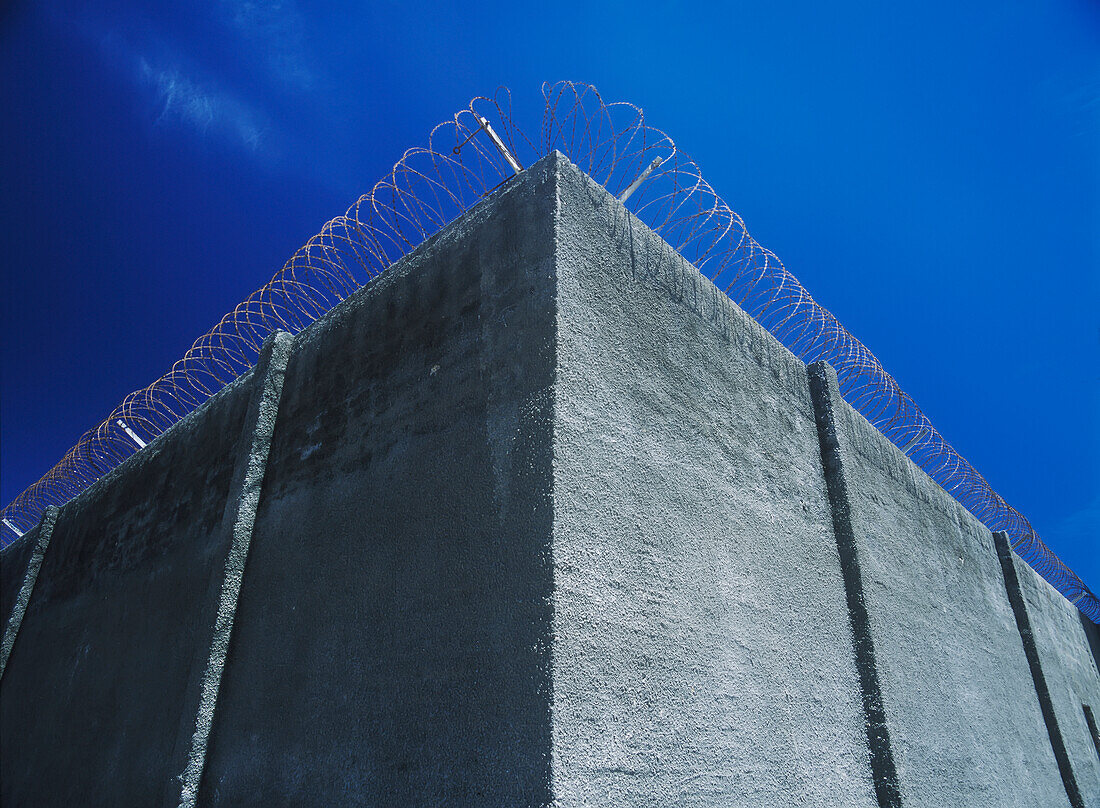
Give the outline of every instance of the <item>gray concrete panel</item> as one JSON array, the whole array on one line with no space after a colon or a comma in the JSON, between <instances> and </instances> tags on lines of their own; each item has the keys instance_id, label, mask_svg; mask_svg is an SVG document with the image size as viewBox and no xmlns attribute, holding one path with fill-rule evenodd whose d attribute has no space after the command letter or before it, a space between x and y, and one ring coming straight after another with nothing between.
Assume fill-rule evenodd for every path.
<instances>
[{"instance_id":1,"label":"gray concrete panel","mask_svg":"<svg viewBox=\"0 0 1100 808\"><path fill-rule=\"evenodd\" d=\"M160 805L165 785L184 768L185 755L176 760L177 729L182 715L194 716L197 695L187 693L194 661L206 658L215 602L206 599L212 581L219 580L226 554L226 538L219 528L248 397L248 377L227 389L69 503L61 510L0 689L0 800L4 806L117 806Z\"/></svg>"},{"instance_id":2,"label":"gray concrete panel","mask_svg":"<svg viewBox=\"0 0 1100 808\"><path fill-rule=\"evenodd\" d=\"M251 372L69 504L59 515L0 687L0 801L5 806L173 805L198 791L198 805L754 806L876 805L855 622L874 640L872 666L904 806L1068 806L991 534L839 398L832 375L831 410L855 564L843 564L806 368L615 200L556 153L536 164L297 337L280 396ZM1087 805L1095 805L1100 776L1083 706L1100 715L1100 675L1075 611L1027 567L1014 562L1052 706ZM0 555L0 615L5 621L29 568L35 532Z\"/></svg>"},{"instance_id":3,"label":"gray concrete panel","mask_svg":"<svg viewBox=\"0 0 1100 808\"><path fill-rule=\"evenodd\" d=\"M558 232L559 346L554 455L554 788L558 806L875 805L850 633L805 366L607 193L562 159Z\"/></svg>"},{"instance_id":4,"label":"gray concrete panel","mask_svg":"<svg viewBox=\"0 0 1100 808\"><path fill-rule=\"evenodd\" d=\"M0 680L2 678L24 617L34 591L40 569L51 538L53 529L59 514L59 508L48 505L33 533L33 541L24 571L23 578L0 640Z\"/></svg>"},{"instance_id":5,"label":"gray concrete panel","mask_svg":"<svg viewBox=\"0 0 1100 808\"><path fill-rule=\"evenodd\" d=\"M833 529L839 555L849 619L853 634L853 650L856 662L872 776L879 808L900 808L901 802L896 765L879 682L874 643L868 614L858 545L852 520L844 457L837 434L835 412L837 408L833 397L837 394L835 373L828 363L819 361L806 368L814 408L824 475L830 503Z\"/></svg>"},{"instance_id":6,"label":"gray concrete panel","mask_svg":"<svg viewBox=\"0 0 1100 808\"><path fill-rule=\"evenodd\" d=\"M839 396L835 374L831 374L837 434L843 458L864 594L903 805L911 807L1069 806L1050 743L1015 620L1006 593L992 534Z\"/></svg>"},{"instance_id":7,"label":"gray concrete panel","mask_svg":"<svg viewBox=\"0 0 1100 808\"><path fill-rule=\"evenodd\" d=\"M26 575L28 563L34 551L41 525L37 525L0 552L0 635L7 625Z\"/></svg>"},{"instance_id":8,"label":"gray concrete panel","mask_svg":"<svg viewBox=\"0 0 1100 808\"><path fill-rule=\"evenodd\" d=\"M201 681L201 692L187 765L181 777L182 785L178 802L180 808L191 808L195 805L215 709L235 618L236 609L251 542L252 534L288 363L294 343L292 334L280 331L272 334L265 340L254 368L251 396L222 522L223 530L232 537L226 561L209 653ZM169 793L168 806L176 804L173 788Z\"/></svg>"},{"instance_id":9,"label":"gray concrete panel","mask_svg":"<svg viewBox=\"0 0 1100 808\"><path fill-rule=\"evenodd\" d=\"M1095 717L1100 715L1100 676L1076 608L1017 556L1013 560L1032 630L1032 634L1070 766L1086 808L1100 808L1100 753L1094 744L1084 708L1087 704Z\"/></svg>"},{"instance_id":10,"label":"gray concrete panel","mask_svg":"<svg viewBox=\"0 0 1100 808\"><path fill-rule=\"evenodd\" d=\"M1094 666L1100 672L1100 626L1093 622L1086 616L1083 613L1079 615L1079 620L1086 635L1089 647L1093 658Z\"/></svg>"},{"instance_id":11,"label":"gray concrete panel","mask_svg":"<svg viewBox=\"0 0 1100 808\"><path fill-rule=\"evenodd\" d=\"M542 164L529 170L302 333L289 366L200 789L199 805L515 806L548 804L550 739L551 429L554 367L553 174Z\"/></svg>"},{"instance_id":12,"label":"gray concrete panel","mask_svg":"<svg viewBox=\"0 0 1100 808\"><path fill-rule=\"evenodd\" d=\"M1013 610L1018 630L1028 663L1050 743L1067 796L1073 808L1085 808L1083 799L1067 753L1065 743L1053 707L1049 687L1039 657L1030 620L1024 600L1012 550L1006 532L1000 531L993 534L1008 598Z\"/></svg>"}]
</instances>

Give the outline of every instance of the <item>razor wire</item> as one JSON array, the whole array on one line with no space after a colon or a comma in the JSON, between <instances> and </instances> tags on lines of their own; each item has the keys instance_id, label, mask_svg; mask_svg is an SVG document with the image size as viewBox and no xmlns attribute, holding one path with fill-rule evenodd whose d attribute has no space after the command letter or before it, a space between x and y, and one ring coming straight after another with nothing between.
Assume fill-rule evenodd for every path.
<instances>
[{"instance_id":1,"label":"razor wire","mask_svg":"<svg viewBox=\"0 0 1100 808\"><path fill-rule=\"evenodd\" d=\"M626 102L605 102L593 86L568 81L542 85L543 111L540 129L530 135L516 122L510 90L501 87L491 96L476 96L466 108L431 130L427 146L408 149L386 177L302 246L270 280L205 333L169 371L148 386L127 396L101 423L87 432L51 470L3 509L4 547L38 522L46 506L66 503L254 365L265 337L278 329L296 334L538 159L556 148L609 192L621 196L628 208L805 363L827 360L836 370L842 396L876 428L991 530L1007 532L1014 551L1095 623L1100 623L1100 600L1043 542L1025 517L1009 505L945 439L876 357L803 287L776 256L752 239L743 221L703 178L700 168L664 132L647 124L642 108Z\"/></svg>"}]
</instances>

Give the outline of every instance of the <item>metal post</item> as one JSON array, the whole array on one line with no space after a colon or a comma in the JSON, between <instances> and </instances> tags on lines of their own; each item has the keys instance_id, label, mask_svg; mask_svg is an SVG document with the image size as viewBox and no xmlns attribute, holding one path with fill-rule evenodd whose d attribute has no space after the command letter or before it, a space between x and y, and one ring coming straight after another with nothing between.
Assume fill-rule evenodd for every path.
<instances>
[{"instance_id":1,"label":"metal post","mask_svg":"<svg viewBox=\"0 0 1100 808\"><path fill-rule=\"evenodd\" d=\"M657 156L650 164L623 192L619 197L620 202L625 203L627 199L631 196L650 174L651 172L662 164L662 158Z\"/></svg>"},{"instance_id":2,"label":"metal post","mask_svg":"<svg viewBox=\"0 0 1100 808\"><path fill-rule=\"evenodd\" d=\"M131 429L127 425L123 420L117 418L116 423L124 430L137 446L140 449L144 448L148 444L143 440Z\"/></svg>"},{"instance_id":3,"label":"metal post","mask_svg":"<svg viewBox=\"0 0 1100 808\"><path fill-rule=\"evenodd\" d=\"M523 167L519 163L506 147L502 140L493 129L488 120L479 116L479 120L482 127L492 140L496 147L517 175L523 171Z\"/></svg>"}]
</instances>

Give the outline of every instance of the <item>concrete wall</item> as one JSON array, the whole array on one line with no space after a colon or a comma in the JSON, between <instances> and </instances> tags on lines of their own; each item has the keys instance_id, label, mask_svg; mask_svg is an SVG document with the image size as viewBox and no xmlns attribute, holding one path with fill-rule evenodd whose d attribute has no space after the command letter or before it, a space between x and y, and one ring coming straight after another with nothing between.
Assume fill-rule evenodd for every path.
<instances>
[{"instance_id":1,"label":"concrete wall","mask_svg":"<svg viewBox=\"0 0 1100 808\"><path fill-rule=\"evenodd\" d=\"M2 615L5 615L0 643L0 678L2 678L35 588L37 580L59 513L59 509L52 505L46 507L38 524L25 536L20 538L25 540L20 546L13 548L7 559L4 584L11 588L5 594Z\"/></svg>"},{"instance_id":2,"label":"concrete wall","mask_svg":"<svg viewBox=\"0 0 1100 808\"><path fill-rule=\"evenodd\" d=\"M31 536L0 554L3 619L20 590L32 593L0 681L0 799L4 805L623 805L1052 806L1069 804L1023 639L1031 635L1083 804L1094 805L1097 776L1081 703L1100 711L1095 664L1073 609L1021 565L1019 603L1036 628L1021 630L990 534L839 398L833 376L811 373L665 244L559 155L551 154L294 339L284 335L266 344L258 367L60 511L33 590L26 586Z\"/></svg>"},{"instance_id":3,"label":"concrete wall","mask_svg":"<svg viewBox=\"0 0 1100 808\"><path fill-rule=\"evenodd\" d=\"M562 805L783 805L870 806L874 804L847 616L805 367L612 197L569 165L561 164L558 239L558 371L555 414L554 791Z\"/></svg>"},{"instance_id":4,"label":"concrete wall","mask_svg":"<svg viewBox=\"0 0 1100 808\"><path fill-rule=\"evenodd\" d=\"M1000 569L991 533L838 396L835 374L829 376L832 405L847 491L864 598L902 804L906 806L1068 806Z\"/></svg>"},{"instance_id":5,"label":"concrete wall","mask_svg":"<svg viewBox=\"0 0 1100 808\"><path fill-rule=\"evenodd\" d=\"M62 508L0 686L0 803L6 805L158 805L186 761L186 748L177 744L181 723L193 723L197 699L192 677L208 654L212 610L208 590L219 581L225 557L225 535L219 528L249 392L247 376Z\"/></svg>"},{"instance_id":6,"label":"concrete wall","mask_svg":"<svg viewBox=\"0 0 1100 808\"><path fill-rule=\"evenodd\" d=\"M1095 745L1086 720L1085 705L1089 706L1094 716L1100 715L1100 676L1093 655L1081 651L1089 645L1077 609L1019 558L1015 557L1014 562L1042 671L1050 694L1051 704L1083 805L1093 808L1100 805L1100 752Z\"/></svg>"},{"instance_id":7,"label":"concrete wall","mask_svg":"<svg viewBox=\"0 0 1100 808\"><path fill-rule=\"evenodd\" d=\"M37 525L7 547L0 554L0 633L6 628L25 576L30 559L37 541L39 528Z\"/></svg>"},{"instance_id":8,"label":"concrete wall","mask_svg":"<svg viewBox=\"0 0 1100 808\"><path fill-rule=\"evenodd\" d=\"M554 368L553 173L543 164L421 248L302 334L290 360L237 615L237 625L219 698L199 801L204 805L537 805L550 801L550 543L552 514L551 441Z\"/></svg>"}]
</instances>

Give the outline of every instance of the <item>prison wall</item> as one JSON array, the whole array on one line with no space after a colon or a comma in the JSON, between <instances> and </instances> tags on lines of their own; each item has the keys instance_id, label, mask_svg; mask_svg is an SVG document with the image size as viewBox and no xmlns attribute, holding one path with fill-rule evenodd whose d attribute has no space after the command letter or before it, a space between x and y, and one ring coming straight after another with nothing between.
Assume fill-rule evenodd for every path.
<instances>
[{"instance_id":1,"label":"prison wall","mask_svg":"<svg viewBox=\"0 0 1100 808\"><path fill-rule=\"evenodd\" d=\"M558 371L555 412L554 777L556 795L568 805L790 805L793 794L813 805L870 806L875 802L866 758L857 680L805 366L602 188L567 164L561 166L558 236Z\"/></svg>"},{"instance_id":2,"label":"prison wall","mask_svg":"<svg viewBox=\"0 0 1100 808\"><path fill-rule=\"evenodd\" d=\"M228 542L221 522L250 387L249 373L61 509L0 685L0 802L6 805L161 805L166 787L184 769L186 750L176 748L179 724L193 722L197 700L194 674L208 654L213 602L209 591L220 582Z\"/></svg>"},{"instance_id":3,"label":"prison wall","mask_svg":"<svg viewBox=\"0 0 1100 808\"><path fill-rule=\"evenodd\" d=\"M199 800L202 805L536 805L550 802L550 531L553 512L550 445L554 372L553 174L536 166L527 177L429 242L300 335L289 363L237 614L237 626L216 711Z\"/></svg>"},{"instance_id":4,"label":"prison wall","mask_svg":"<svg viewBox=\"0 0 1100 808\"><path fill-rule=\"evenodd\" d=\"M6 631L25 579L28 566L35 549L41 529L41 525L35 525L32 529L0 552L0 631Z\"/></svg>"},{"instance_id":5,"label":"prison wall","mask_svg":"<svg viewBox=\"0 0 1100 808\"><path fill-rule=\"evenodd\" d=\"M9 805L643 805L1033 806L1096 805L1096 781L1084 704L1100 709L1094 656L1073 608L1021 563L1014 590L993 536L843 401L828 366L806 367L606 192L556 152L529 168L300 334L270 337L254 369L60 510L46 544L42 526L0 554L0 584L10 659L0 671L0 802ZM1067 751L1056 755L1052 719Z\"/></svg>"},{"instance_id":6,"label":"prison wall","mask_svg":"<svg viewBox=\"0 0 1100 808\"><path fill-rule=\"evenodd\" d=\"M1050 697L1050 706L1061 734L1068 766L1073 775L1085 806L1100 806L1100 740L1095 726L1100 709L1100 679L1095 654L1081 652L1090 645L1078 612L1061 594L1018 557L1012 557L1028 616L1036 652Z\"/></svg>"},{"instance_id":7,"label":"prison wall","mask_svg":"<svg viewBox=\"0 0 1100 808\"><path fill-rule=\"evenodd\" d=\"M858 571L885 723L902 806L1068 805L1007 594L991 532L942 489L840 396L835 373L827 366L811 367L828 389L825 417L835 425L841 463L826 472L843 478L847 500L836 505L850 510L853 563Z\"/></svg>"}]
</instances>

